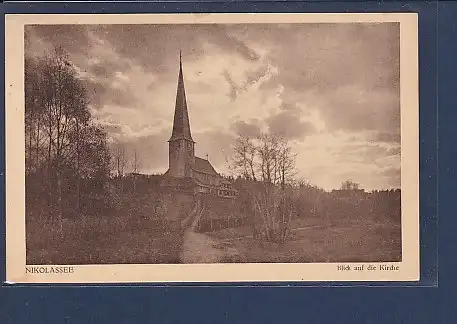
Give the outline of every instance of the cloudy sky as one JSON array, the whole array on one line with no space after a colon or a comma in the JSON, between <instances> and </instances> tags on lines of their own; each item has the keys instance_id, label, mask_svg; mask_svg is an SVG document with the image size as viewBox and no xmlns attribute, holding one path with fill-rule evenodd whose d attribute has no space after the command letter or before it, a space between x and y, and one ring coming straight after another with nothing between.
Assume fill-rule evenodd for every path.
<instances>
[{"instance_id":1,"label":"cloudy sky","mask_svg":"<svg viewBox=\"0 0 457 324\"><path fill-rule=\"evenodd\" d=\"M141 171L145 173L164 172L168 165L168 140L171 134L179 64L179 50L182 49L184 76L192 134L196 143L196 155L208 158L219 172L229 174L226 161L230 156L231 146L237 134L255 135L264 132L282 133L289 140L297 158L298 175L325 189L338 188L343 180L350 179L360 183L364 189L398 188L400 181L399 26L394 23L364 24L338 24L250 25L63 25L26 27L26 54L41 55L54 46L62 46L69 54L87 88L94 116L102 123L113 140L127 143L130 150L137 149L142 160Z\"/></svg>"}]
</instances>

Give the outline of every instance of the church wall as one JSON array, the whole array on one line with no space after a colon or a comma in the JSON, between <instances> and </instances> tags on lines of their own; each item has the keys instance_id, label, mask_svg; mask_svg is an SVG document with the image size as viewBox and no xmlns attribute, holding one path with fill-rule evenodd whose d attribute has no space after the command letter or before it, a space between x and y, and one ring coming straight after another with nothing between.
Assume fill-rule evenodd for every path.
<instances>
[{"instance_id":1,"label":"church wall","mask_svg":"<svg viewBox=\"0 0 457 324\"><path fill-rule=\"evenodd\" d=\"M194 177L203 183L214 186L218 186L219 184L218 178L216 176L194 171Z\"/></svg>"},{"instance_id":2,"label":"church wall","mask_svg":"<svg viewBox=\"0 0 457 324\"><path fill-rule=\"evenodd\" d=\"M180 156L180 149L179 145L180 143L176 141L172 141L174 142L169 142L169 172L170 176L177 177L183 176L183 170L179 170L180 160L179 162Z\"/></svg>"},{"instance_id":3,"label":"church wall","mask_svg":"<svg viewBox=\"0 0 457 324\"><path fill-rule=\"evenodd\" d=\"M192 173L191 166L194 160L194 147L193 143L185 140L181 139L169 143L169 163L170 175L174 177L192 177Z\"/></svg>"},{"instance_id":4,"label":"church wall","mask_svg":"<svg viewBox=\"0 0 457 324\"><path fill-rule=\"evenodd\" d=\"M182 140L182 152L184 156L184 160L185 176L188 177L192 177L192 171L191 166L194 162L194 146L192 142L188 141Z\"/></svg>"}]
</instances>

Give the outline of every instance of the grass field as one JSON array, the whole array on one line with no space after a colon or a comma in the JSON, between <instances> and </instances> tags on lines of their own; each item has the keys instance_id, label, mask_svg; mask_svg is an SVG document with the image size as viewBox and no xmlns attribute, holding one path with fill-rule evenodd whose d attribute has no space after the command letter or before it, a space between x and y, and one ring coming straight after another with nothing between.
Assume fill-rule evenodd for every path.
<instances>
[{"instance_id":1,"label":"grass field","mask_svg":"<svg viewBox=\"0 0 457 324\"><path fill-rule=\"evenodd\" d=\"M354 221L342 221L327 223L316 218L295 220L292 225L291 238L283 245L254 241L249 227L231 228L213 232L192 235L190 241L183 245L184 233L178 230L160 233L150 221L143 221L131 226L123 226L122 230L112 231L107 226L105 231L95 233L83 228L74 228L75 225L67 224L65 235L43 236L41 240L36 237L27 254L27 264L120 264L139 263L146 264L169 263L182 263L183 248L187 253L185 262L192 259L192 255L196 255L196 262L222 262L231 263L235 262L264 263L268 262L293 263L328 262L352 262L401 261L401 227L397 224L372 220Z\"/></svg>"},{"instance_id":2,"label":"grass field","mask_svg":"<svg viewBox=\"0 0 457 324\"><path fill-rule=\"evenodd\" d=\"M223 251L225 256L222 262L241 262L260 263L264 262L285 263L343 262L376 262L401 261L401 227L397 224L393 224L389 222L361 221L343 222L328 224L315 219L299 220L294 222L290 240L283 245L271 243L262 243L254 240L249 232L249 228L227 229L207 234L212 238L216 239L218 243L215 248Z\"/></svg>"},{"instance_id":3,"label":"grass field","mask_svg":"<svg viewBox=\"0 0 457 324\"><path fill-rule=\"evenodd\" d=\"M401 227L399 222L391 222L394 217L354 214L340 212L321 218L317 216L302 217L291 221L291 236L284 245L255 241L249 227L230 228L208 233L198 233L185 231L180 228L180 221L191 214L192 204L178 205L175 199L170 199L167 213L175 217L154 216L154 207L148 195L127 198L120 209L115 213L102 216L87 216L65 220L62 225L63 234L59 231L60 223L41 221L39 217L28 217L26 225L27 233L27 264L127 264L131 263L154 264L162 263L261 262L299 263L320 262L370 262L381 261L386 262L401 261Z\"/></svg>"},{"instance_id":4,"label":"grass field","mask_svg":"<svg viewBox=\"0 0 457 324\"><path fill-rule=\"evenodd\" d=\"M155 215L152 201L148 195L138 195L124 198L120 209L110 214L94 216L86 215L72 219L65 219L62 225L63 235L60 231L60 223L56 221L43 220L35 216L26 218L26 254L27 264L127 264L134 263L143 264L166 263L178 263L183 239L183 232L176 226L182 216L176 209L168 213L177 219L168 219ZM173 201L173 207L179 208L178 204Z\"/></svg>"},{"instance_id":5,"label":"grass field","mask_svg":"<svg viewBox=\"0 0 457 324\"><path fill-rule=\"evenodd\" d=\"M71 265L82 264L121 264L140 263L144 264L165 263L179 263L179 254L181 250L183 236L182 232L178 230L159 232L155 223L145 220L137 223L132 226L100 226L94 231L95 226L82 227L80 223L72 223L64 225L64 236L60 236L56 231L52 231L53 236L49 230L45 236L34 235L28 239L27 248L27 264L67 264Z\"/></svg>"}]
</instances>

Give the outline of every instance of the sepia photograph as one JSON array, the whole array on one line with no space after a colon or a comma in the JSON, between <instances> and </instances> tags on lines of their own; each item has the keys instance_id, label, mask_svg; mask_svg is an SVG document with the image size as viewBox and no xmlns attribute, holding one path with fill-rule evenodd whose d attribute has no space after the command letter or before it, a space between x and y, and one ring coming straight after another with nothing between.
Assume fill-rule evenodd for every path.
<instances>
[{"instance_id":1,"label":"sepia photograph","mask_svg":"<svg viewBox=\"0 0 457 324\"><path fill-rule=\"evenodd\" d=\"M414 273L418 273L418 233L405 234L408 228L414 232L419 227L416 206L405 216L405 203L417 205L418 165L416 153L417 129L417 74L403 75L401 24L399 18L383 21L378 19L303 21L250 22L246 19L232 22L216 19L211 23L166 20L154 23L93 21L87 22L23 23L22 124L22 139L14 147L24 159L9 164L23 164L23 208L24 270L31 275L46 272L72 273L80 265L206 265L331 264L335 273L354 268L350 264L382 264L378 270L398 270L405 258L405 245L409 246ZM403 80L412 77L412 99L405 100ZM404 132L406 122L412 123L408 132Z\"/></svg>"}]
</instances>

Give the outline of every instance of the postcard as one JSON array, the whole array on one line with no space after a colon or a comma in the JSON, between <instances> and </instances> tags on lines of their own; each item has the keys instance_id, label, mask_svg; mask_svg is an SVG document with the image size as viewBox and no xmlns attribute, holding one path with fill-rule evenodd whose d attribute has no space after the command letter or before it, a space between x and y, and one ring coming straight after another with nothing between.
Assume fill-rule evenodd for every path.
<instances>
[{"instance_id":1,"label":"postcard","mask_svg":"<svg viewBox=\"0 0 457 324\"><path fill-rule=\"evenodd\" d=\"M6 265L8 283L172 283L359 281L419 281L419 208L418 19L415 13L352 14L334 13L330 14L112 14L75 15L69 14L7 15L5 36L6 148Z\"/></svg>"}]
</instances>

